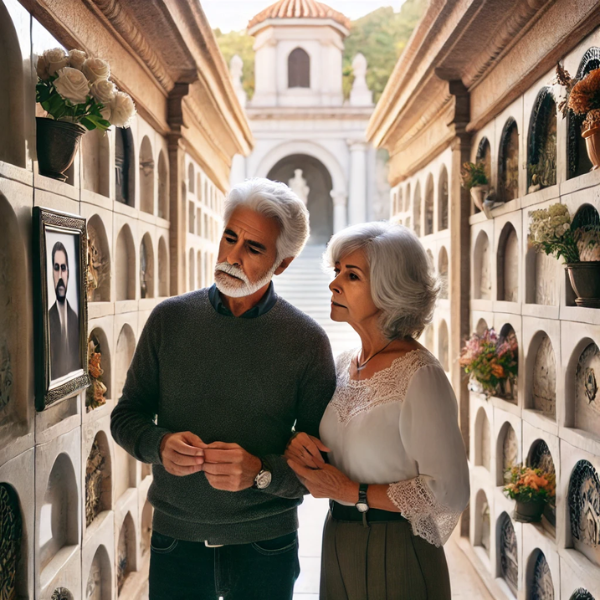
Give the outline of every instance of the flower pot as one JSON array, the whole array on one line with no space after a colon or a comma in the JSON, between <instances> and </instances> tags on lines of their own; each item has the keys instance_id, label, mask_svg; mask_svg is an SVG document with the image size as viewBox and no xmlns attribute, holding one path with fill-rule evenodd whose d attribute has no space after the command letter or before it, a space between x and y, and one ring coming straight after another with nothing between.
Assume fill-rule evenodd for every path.
<instances>
[{"instance_id":1,"label":"flower pot","mask_svg":"<svg viewBox=\"0 0 600 600\"><path fill-rule=\"evenodd\" d=\"M593 166L591 170L596 170L600 165L600 126L597 126L582 132L582 137L585 139L588 156Z\"/></svg>"},{"instance_id":2,"label":"flower pot","mask_svg":"<svg viewBox=\"0 0 600 600\"><path fill-rule=\"evenodd\" d=\"M36 147L40 174L49 177L65 182L67 178L64 173L72 164L80 142L81 137L87 130L79 124L39 117L36 117L37 131Z\"/></svg>"},{"instance_id":3,"label":"flower pot","mask_svg":"<svg viewBox=\"0 0 600 600\"><path fill-rule=\"evenodd\" d=\"M545 505L544 501L540 500L528 502L521 502L517 500L514 515L514 519L519 522L525 523L540 522Z\"/></svg>"},{"instance_id":4,"label":"flower pot","mask_svg":"<svg viewBox=\"0 0 600 600\"><path fill-rule=\"evenodd\" d=\"M483 204L484 198L488 190L488 185L478 185L470 188L470 193L474 203L477 208L482 211L484 206Z\"/></svg>"},{"instance_id":5,"label":"flower pot","mask_svg":"<svg viewBox=\"0 0 600 600\"><path fill-rule=\"evenodd\" d=\"M575 302L577 306L596 308L600 308L600 261L591 261L587 262L571 263L567 264L567 268L571 284L576 296Z\"/></svg>"},{"instance_id":6,"label":"flower pot","mask_svg":"<svg viewBox=\"0 0 600 600\"><path fill-rule=\"evenodd\" d=\"M514 401L516 398L516 381L512 377L508 377L500 380L499 381L496 392L497 396L508 401Z\"/></svg>"}]
</instances>

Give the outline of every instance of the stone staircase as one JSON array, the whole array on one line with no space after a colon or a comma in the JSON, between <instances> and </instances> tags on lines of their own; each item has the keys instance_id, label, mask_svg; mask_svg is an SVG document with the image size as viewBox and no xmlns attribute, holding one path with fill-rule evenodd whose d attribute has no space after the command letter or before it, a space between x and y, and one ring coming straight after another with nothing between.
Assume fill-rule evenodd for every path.
<instances>
[{"instance_id":1,"label":"stone staircase","mask_svg":"<svg viewBox=\"0 0 600 600\"><path fill-rule=\"evenodd\" d=\"M335 322L330 319L330 305L331 293L328 287L332 275L324 271L321 265L325 246L319 245L310 245L305 247L301 255L295 259L287 270L282 275L274 277L274 284L276 292L289 302L316 320L324 329L328 335L331 343L334 356L347 349L359 347L360 339L354 330L348 324Z\"/></svg>"}]
</instances>

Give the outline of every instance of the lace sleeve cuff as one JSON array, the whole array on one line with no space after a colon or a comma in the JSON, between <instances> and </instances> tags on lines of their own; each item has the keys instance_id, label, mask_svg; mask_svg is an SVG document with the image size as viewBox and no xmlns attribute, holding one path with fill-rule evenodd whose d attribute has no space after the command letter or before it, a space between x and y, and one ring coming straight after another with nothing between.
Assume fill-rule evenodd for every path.
<instances>
[{"instance_id":1,"label":"lace sleeve cuff","mask_svg":"<svg viewBox=\"0 0 600 600\"><path fill-rule=\"evenodd\" d=\"M387 493L388 497L410 523L414 535L421 537L437 547L442 546L447 540L454 529L460 517L460 513L457 513L437 502L432 492L422 477L419 476L413 479L398 482L389 485Z\"/></svg>"}]
</instances>

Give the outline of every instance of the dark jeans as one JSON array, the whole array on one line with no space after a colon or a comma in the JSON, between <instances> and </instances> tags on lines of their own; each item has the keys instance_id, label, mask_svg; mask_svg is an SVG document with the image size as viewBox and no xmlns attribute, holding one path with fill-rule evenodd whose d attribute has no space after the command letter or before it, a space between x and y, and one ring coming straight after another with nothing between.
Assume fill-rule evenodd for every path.
<instances>
[{"instance_id":1,"label":"dark jeans","mask_svg":"<svg viewBox=\"0 0 600 600\"><path fill-rule=\"evenodd\" d=\"M153 532L151 540L151 552L149 586L149 600L218 600L221 596L226 600L292 600L294 584L300 572L298 556L298 540L296 532L270 540L240 545L232 545L215 548L206 547L204 542L188 542Z\"/></svg>"}]
</instances>

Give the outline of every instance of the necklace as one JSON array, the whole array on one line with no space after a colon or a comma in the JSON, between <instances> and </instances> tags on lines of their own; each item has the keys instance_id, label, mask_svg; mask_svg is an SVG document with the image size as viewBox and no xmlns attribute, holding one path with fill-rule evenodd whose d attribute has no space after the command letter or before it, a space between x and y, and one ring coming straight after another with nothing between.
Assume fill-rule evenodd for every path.
<instances>
[{"instance_id":1,"label":"necklace","mask_svg":"<svg viewBox=\"0 0 600 600\"><path fill-rule=\"evenodd\" d=\"M377 355L385 350L394 340L390 340L387 344L378 351L368 358L364 363L360 364L359 363L358 356L357 354L356 361L356 369L357 371L361 371L365 368L369 361Z\"/></svg>"}]
</instances>

